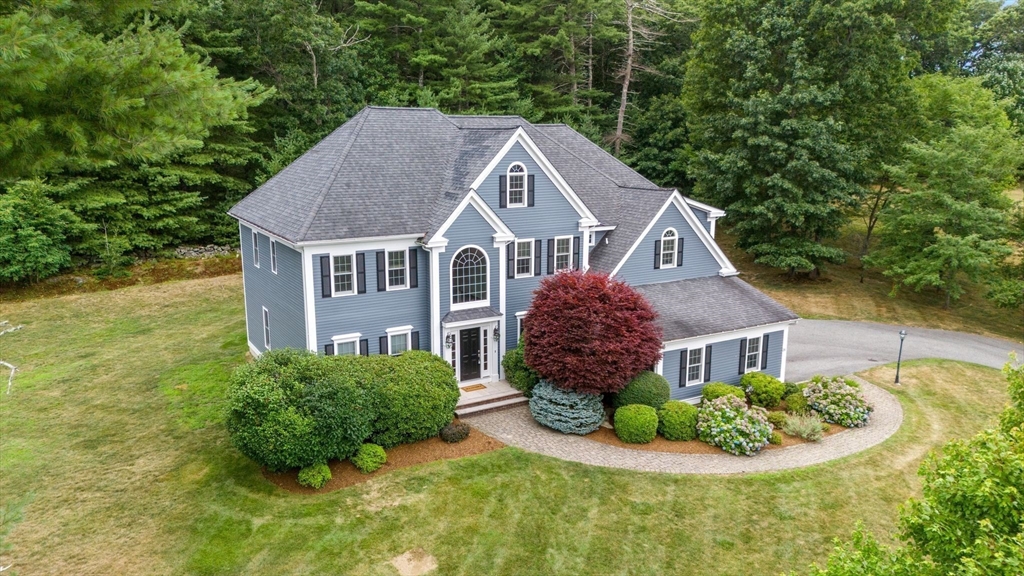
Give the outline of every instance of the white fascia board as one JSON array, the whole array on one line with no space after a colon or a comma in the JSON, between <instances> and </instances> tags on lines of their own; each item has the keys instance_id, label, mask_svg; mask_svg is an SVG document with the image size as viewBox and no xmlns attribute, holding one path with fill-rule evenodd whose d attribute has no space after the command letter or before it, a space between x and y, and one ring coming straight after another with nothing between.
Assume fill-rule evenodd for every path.
<instances>
[{"instance_id":1,"label":"white fascia board","mask_svg":"<svg viewBox=\"0 0 1024 576\"><path fill-rule=\"evenodd\" d=\"M789 325L795 324L797 320L788 320L786 321L778 322L728 331L663 342L662 352L665 353L678 350L705 345L732 339L755 336L780 329L787 330Z\"/></svg>"},{"instance_id":2,"label":"white fascia board","mask_svg":"<svg viewBox=\"0 0 1024 576\"><path fill-rule=\"evenodd\" d=\"M598 220L585 204L562 177L521 126L515 132L470 186L471 190L477 190L515 144L519 142L527 152L563 195L567 199L583 220L592 221L597 224Z\"/></svg>"},{"instance_id":3,"label":"white fascia board","mask_svg":"<svg viewBox=\"0 0 1024 576\"><path fill-rule=\"evenodd\" d=\"M473 206L495 232L495 243L499 236L514 238L514 234L511 230L483 200L475 190L471 190L444 222L425 244L425 246L432 247L442 245L447 245L447 239L443 236L468 206Z\"/></svg>"},{"instance_id":4,"label":"white fascia board","mask_svg":"<svg viewBox=\"0 0 1024 576\"><path fill-rule=\"evenodd\" d=\"M701 210L709 214L709 219L715 219L726 216L726 213L724 210L699 202L688 197L684 198L688 205Z\"/></svg>"},{"instance_id":5,"label":"white fascia board","mask_svg":"<svg viewBox=\"0 0 1024 576\"><path fill-rule=\"evenodd\" d=\"M337 241L312 245L302 245L303 249L310 255L314 254L339 253L352 254L356 252L364 252L382 250L399 250L411 248L418 245L416 239L422 236L408 236L404 237L386 237L374 240L344 241Z\"/></svg>"},{"instance_id":6,"label":"white fascia board","mask_svg":"<svg viewBox=\"0 0 1024 576\"><path fill-rule=\"evenodd\" d=\"M422 237L424 234L416 233L414 234L408 234L368 237L348 238L302 242L296 243L297 246L302 246L315 247L329 245L367 244L385 242L414 241Z\"/></svg>"},{"instance_id":7,"label":"white fascia board","mask_svg":"<svg viewBox=\"0 0 1024 576\"><path fill-rule=\"evenodd\" d=\"M490 316L490 317L446 323L444 323L444 328L447 330L479 325L481 326L494 324L501 319L501 316Z\"/></svg>"}]
</instances>

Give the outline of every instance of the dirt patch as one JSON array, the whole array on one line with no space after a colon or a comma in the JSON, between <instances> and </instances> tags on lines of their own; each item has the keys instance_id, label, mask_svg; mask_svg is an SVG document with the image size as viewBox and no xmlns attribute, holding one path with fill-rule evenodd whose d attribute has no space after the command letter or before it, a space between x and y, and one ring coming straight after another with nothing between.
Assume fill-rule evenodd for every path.
<instances>
[{"instance_id":1,"label":"dirt patch","mask_svg":"<svg viewBox=\"0 0 1024 576\"><path fill-rule=\"evenodd\" d=\"M411 444L400 445L387 450L387 463L380 469L370 474L363 474L349 461L333 461L329 463L332 479L320 491L299 485L297 480L298 470L275 473L264 470L264 475L270 482L290 492L305 494L313 494L329 492L368 481L391 471L439 460L449 460L489 452L504 447L503 443L472 428L469 436L461 442L452 444L447 443L436 437Z\"/></svg>"},{"instance_id":2,"label":"dirt patch","mask_svg":"<svg viewBox=\"0 0 1024 576\"><path fill-rule=\"evenodd\" d=\"M646 444L628 444L621 441L615 434L613 429L605 428L599 428L598 430L585 436L585 438L605 444L622 448L646 451L688 454L717 454L725 452L719 448L698 440L686 441L670 441L660 436L650 443ZM808 441L795 436L791 436L779 431L783 439L783 443L779 445L768 444L764 449L769 450L777 449L800 444L808 443ZM835 434L847 429L831 423L829 429L824 436Z\"/></svg>"},{"instance_id":3,"label":"dirt patch","mask_svg":"<svg viewBox=\"0 0 1024 576\"><path fill-rule=\"evenodd\" d=\"M438 565L436 559L421 548L417 548L391 559L390 563L396 568L400 576L420 576L436 569Z\"/></svg>"}]
</instances>

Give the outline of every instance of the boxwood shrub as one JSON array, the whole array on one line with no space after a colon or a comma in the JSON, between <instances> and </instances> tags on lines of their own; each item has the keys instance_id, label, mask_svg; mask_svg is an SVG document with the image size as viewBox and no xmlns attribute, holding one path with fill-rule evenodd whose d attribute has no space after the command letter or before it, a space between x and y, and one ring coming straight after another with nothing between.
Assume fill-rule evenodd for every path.
<instances>
[{"instance_id":1,"label":"boxwood shrub","mask_svg":"<svg viewBox=\"0 0 1024 576\"><path fill-rule=\"evenodd\" d=\"M850 385L841 377L829 377L815 376L806 387L803 392L811 409L818 413L824 421L847 427L861 427L867 424L872 408L860 395L859 391Z\"/></svg>"},{"instance_id":2,"label":"boxwood shrub","mask_svg":"<svg viewBox=\"0 0 1024 576\"><path fill-rule=\"evenodd\" d=\"M303 486L309 487L318 490L327 484L332 477L330 469L325 463L319 463L301 469L298 474L298 483Z\"/></svg>"},{"instance_id":3,"label":"boxwood shrub","mask_svg":"<svg viewBox=\"0 0 1024 576\"><path fill-rule=\"evenodd\" d=\"M795 414L806 414L809 410L809 406L806 398L801 391L785 397L785 401L788 412Z\"/></svg>"},{"instance_id":4,"label":"boxwood shrub","mask_svg":"<svg viewBox=\"0 0 1024 576\"><path fill-rule=\"evenodd\" d=\"M741 399L746 399L746 394L741 388L720 382L714 382L706 384L702 390L702 401L707 402L727 395L731 395Z\"/></svg>"},{"instance_id":5,"label":"boxwood shrub","mask_svg":"<svg viewBox=\"0 0 1024 576\"><path fill-rule=\"evenodd\" d=\"M517 347L506 352L502 362L506 379L512 387L522 392L528 398L532 396L532 391L540 379L537 373L527 366L524 359L525 347L524 340L520 339Z\"/></svg>"},{"instance_id":6,"label":"boxwood shrub","mask_svg":"<svg viewBox=\"0 0 1024 576\"><path fill-rule=\"evenodd\" d=\"M605 416L602 395L576 392L562 389L542 379L533 390L533 395L529 401L529 407L532 415L538 423L561 432L584 435L596 430L604 420Z\"/></svg>"},{"instance_id":7,"label":"boxwood shrub","mask_svg":"<svg viewBox=\"0 0 1024 576\"><path fill-rule=\"evenodd\" d=\"M670 386L667 380L662 376L650 371L644 371L630 381L623 390L613 395L612 402L616 408L633 404L641 404L649 406L657 410L670 399Z\"/></svg>"},{"instance_id":8,"label":"boxwood shrub","mask_svg":"<svg viewBox=\"0 0 1024 576\"><path fill-rule=\"evenodd\" d=\"M781 445L783 441L782 435L777 431L772 431L769 439L769 443L773 445Z\"/></svg>"},{"instance_id":9,"label":"boxwood shrub","mask_svg":"<svg viewBox=\"0 0 1024 576\"><path fill-rule=\"evenodd\" d=\"M767 418L770 424L776 429L781 429L785 426L787 419L786 413L779 411L773 411L768 413Z\"/></svg>"},{"instance_id":10,"label":"boxwood shrub","mask_svg":"<svg viewBox=\"0 0 1024 576\"><path fill-rule=\"evenodd\" d=\"M696 407L686 402L678 401L667 401L658 412L658 433L668 440L677 441L686 441L695 439L697 435L696 428L698 411Z\"/></svg>"},{"instance_id":11,"label":"boxwood shrub","mask_svg":"<svg viewBox=\"0 0 1024 576\"><path fill-rule=\"evenodd\" d=\"M738 455L752 455L759 451L768 443L772 431L767 419L767 412L761 407L748 407L745 401L733 395L726 395L702 404L698 412L697 430L700 440L719 447L728 452Z\"/></svg>"},{"instance_id":12,"label":"boxwood shrub","mask_svg":"<svg viewBox=\"0 0 1024 576\"><path fill-rule=\"evenodd\" d=\"M779 404L783 397L785 390L785 385L778 379L768 374L761 372L752 372L744 375L741 379L741 386L745 391L752 405L768 408L773 408Z\"/></svg>"},{"instance_id":13,"label":"boxwood shrub","mask_svg":"<svg viewBox=\"0 0 1024 576\"><path fill-rule=\"evenodd\" d=\"M386 453L383 447L370 443L362 445L350 460L360 472L367 474L371 473L379 469L386 463L387 459Z\"/></svg>"},{"instance_id":14,"label":"boxwood shrub","mask_svg":"<svg viewBox=\"0 0 1024 576\"><path fill-rule=\"evenodd\" d=\"M619 407L614 413L614 426L615 432L619 439L626 443L638 444L649 443L656 437L658 426L658 417L657 412L653 407L643 404L633 404Z\"/></svg>"},{"instance_id":15,"label":"boxwood shrub","mask_svg":"<svg viewBox=\"0 0 1024 576\"><path fill-rule=\"evenodd\" d=\"M439 435L442 440L447 443L457 443L466 439L470 433L470 426L462 422L455 421L444 426L440 431Z\"/></svg>"}]
</instances>

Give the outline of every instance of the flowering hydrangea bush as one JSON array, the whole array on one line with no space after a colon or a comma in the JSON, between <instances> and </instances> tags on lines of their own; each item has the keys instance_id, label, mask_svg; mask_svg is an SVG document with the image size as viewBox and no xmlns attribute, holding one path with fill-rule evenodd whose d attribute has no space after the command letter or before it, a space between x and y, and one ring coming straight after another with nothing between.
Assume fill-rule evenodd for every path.
<instances>
[{"instance_id":1,"label":"flowering hydrangea bush","mask_svg":"<svg viewBox=\"0 0 1024 576\"><path fill-rule=\"evenodd\" d=\"M759 407L748 407L743 399L728 395L701 404L698 414L697 430L699 439L733 454L750 456L761 450L770 440L772 429L767 418L767 411Z\"/></svg>"},{"instance_id":2,"label":"flowering hydrangea bush","mask_svg":"<svg viewBox=\"0 0 1024 576\"><path fill-rule=\"evenodd\" d=\"M815 376L803 391L810 408L816 412L824 421L847 427L861 427L867 424L872 408L860 395L857 389L850 385L841 377L829 377Z\"/></svg>"}]
</instances>

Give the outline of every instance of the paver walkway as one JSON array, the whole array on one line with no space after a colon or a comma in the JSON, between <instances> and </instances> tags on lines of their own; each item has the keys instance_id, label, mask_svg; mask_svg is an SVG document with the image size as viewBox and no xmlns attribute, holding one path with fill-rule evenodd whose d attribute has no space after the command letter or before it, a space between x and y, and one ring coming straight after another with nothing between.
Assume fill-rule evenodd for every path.
<instances>
[{"instance_id":1,"label":"paver walkway","mask_svg":"<svg viewBox=\"0 0 1024 576\"><path fill-rule=\"evenodd\" d=\"M526 406L466 417L465 421L481 431L509 445L556 458L592 465L641 471L692 474L730 474L791 469L825 462L857 453L880 443L896 432L904 419L900 402L890 393L857 377L863 396L875 408L866 427L847 430L827 437L816 443L807 443L780 449L766 450L752 457L717 454L683 454L643 451L617 447L569 434L563 434L537 424Z\"/></svg>"}]
</instances>

